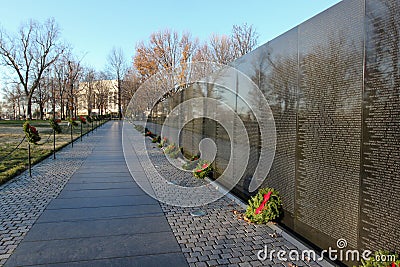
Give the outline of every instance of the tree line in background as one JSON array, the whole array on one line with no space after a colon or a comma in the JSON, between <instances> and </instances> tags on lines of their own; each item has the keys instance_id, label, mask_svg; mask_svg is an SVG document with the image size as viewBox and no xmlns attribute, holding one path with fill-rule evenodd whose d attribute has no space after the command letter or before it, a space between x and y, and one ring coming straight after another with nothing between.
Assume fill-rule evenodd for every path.
<instances>
[{"instance_id":1,"label":"tree line in background","mask_svg":"<svg viewBox=\"0 0 400 267\"><path fill-rule=\"evenodd\" d=\"M133 95L143 82L159 71L175 68L182 70L178 78L184 81L185 69L186 64L198 61L209 61L223 64L227 64L254 49L257 44L258 35L252 25L234 25L230 35L223 35L213 34L207 42L201 42L189 33L185 32L181 34L175 31L168 29L152 33L147 41L139 42L135 48L135 53L130 64L126 59L121 48L112 48L107 59L107 66L105 71L99 71L82 65L82 58L77 57L70 46L62 41L59 28L54 19L49 19L42 23L32 20L22 25L17 33L10 33L0 28L0 57L2 65L11 73L12 80L2 90L5 100L0 107L0 111L7 107L13 119L32 118L44 119L50 113L64 119L68 117L76 117L78 112L78 103L82 103L89 116L95 108L99 114L106 114L111 99L117 107L117 117L122 118L123 110L128 104ZM109 80L116 80L112 84L105 82ZM33 104L36 108L32 109Z\"/></svg>"}]
</instances>

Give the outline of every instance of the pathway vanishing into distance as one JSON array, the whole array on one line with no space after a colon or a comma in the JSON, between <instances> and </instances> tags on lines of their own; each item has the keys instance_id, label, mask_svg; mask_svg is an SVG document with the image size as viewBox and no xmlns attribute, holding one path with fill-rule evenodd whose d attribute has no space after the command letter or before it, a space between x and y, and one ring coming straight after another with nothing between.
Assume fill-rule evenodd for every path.
<instances>
[{"instance_id":1,"label":"pathway vanishing into distance","mask_svg":"<svg viewBox=\"0 0 400 267\"><path fill-rule=\"evenodd\" d=\"M68 181L58 196L50 202L6 263L5 266L28 266L32 265L63 266L158 266L161 261L163 265L178 266L184 266L188 265L158 202L143 192L133 180L126 166L122 150L121 132L122 122L109 122L96 133L97 140L92 151Z\"/></svg>"},{"instance_id":2,"label":"pathway vanishing into distance","mask_svg":"<svg viewBox=\"0 0 400 267\"><path fill-rule=\"evenodd\" d=\"M122 122L112 120L81 141L74 142L74 148L67 147L58 152L56 161L49 158L34 166L32 179L25 172L0 188L0 266L172 266L176 267L193 266L275 266L283 267L308 266L313 267L330 265L326 262L304 261L283 261L276 258L260 261L256 254L266 246L271 250L288 252L294 250L300 254L305 247L281 229L273 225L255 225L247 223L238 217L237 212L243 210L243 206L225 196L217 201L201 207L207 214L202 217L193 217L189 214L196 208L182 208L160 203L149 196L136 184L126 165L122 147ZM148 156L166 178L173 179L176 183L194 186L207 181L194 179L191 174L173 168L160 150L147 138ZM135 144L141 134L135 131L132 126L131 157L136 167L132 174L144 180L158 192L162 192L163 188L155 177L145 166L144 157L135 151Z\"/></svg>"}]
</instances>

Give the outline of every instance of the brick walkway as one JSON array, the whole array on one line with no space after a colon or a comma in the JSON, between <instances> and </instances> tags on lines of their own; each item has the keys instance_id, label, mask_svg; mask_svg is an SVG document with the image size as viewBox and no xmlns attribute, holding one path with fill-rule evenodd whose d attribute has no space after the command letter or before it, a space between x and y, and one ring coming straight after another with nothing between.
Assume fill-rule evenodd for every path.
<instances>
[{"instance_id":1,"label":"brick walkway","mask_svg":"<svg viewBox=\"0 0 400 267\"><path fill-rule=\"evenodd\" d=\"M84 138L84 142L77 142L73 149L67 148L60 152L56 161L49 159L34 167L32 180L24 174L0 188L1 229L0 265L13 266L112 266L278 266L320 266L314 261L284 261L276 259L261 261L257 259L257 252L267 245L268 249L289 251L296 250L301 254L295 240L275 226L261 226L251 225L237 218L233 211L244 208L227 197L201 208L208 213L202 217L193 217L189 214L196 208L181 208L159 203L145 194L138 186L132 178L125 163L121 145L121 134L122 122L109 122L94 135ZM147 146L151 160L164 175L173 179L175 183L195 186L206 182L195 179L186 172L178 171L171 166L160 151L147 139ZM143 169L138 168L134 174L147 179L157 195L162 192L162 187L146 166L142 156L134 155ZM133 130L133 137L141 135ZM135 137L132 144L134 148Z\"/></svg>"}]
</instances>

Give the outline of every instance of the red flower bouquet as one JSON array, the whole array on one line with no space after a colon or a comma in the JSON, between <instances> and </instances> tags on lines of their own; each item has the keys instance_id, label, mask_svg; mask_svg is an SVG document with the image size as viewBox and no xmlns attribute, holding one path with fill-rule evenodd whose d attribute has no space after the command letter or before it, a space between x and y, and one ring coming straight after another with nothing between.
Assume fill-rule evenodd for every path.
<instances>
[{"instance_id":1,"label":"red flower bouquet","mask_svg":"<svg viewBox=\"0 0 400 267\"><path fill-rule=\"evenodd\" d=\"M79 116L79 120L82 124L86 124L86 118L82 116Z\"/></svg>"},{"instance_id":2,"label":"red flower bouquet","mask_svg":"<svg viewBox=\"0 0 400 267\"><path fill-rule=\"evenodd\" d=\"M193 175L197 178L203 179L209 175L212 171L212 167L211 167L210 163L204 160L203 160L199 162L197 166L193 171Z\"/></svg>"},{"instance_id":3,"label":"red flower bouquet","mask_svg":"<svg viewBox=\"0 0 400 267\"><path fill-rule=\"evenodd\" d=\"M35 127L30 125L28 121L26 121L23 125L23 130L25 134L28 141L29 142L34 144L38 144L36 143L41 140L41 137L39 135L39 133Z\"/></svg>"}]
</instances>

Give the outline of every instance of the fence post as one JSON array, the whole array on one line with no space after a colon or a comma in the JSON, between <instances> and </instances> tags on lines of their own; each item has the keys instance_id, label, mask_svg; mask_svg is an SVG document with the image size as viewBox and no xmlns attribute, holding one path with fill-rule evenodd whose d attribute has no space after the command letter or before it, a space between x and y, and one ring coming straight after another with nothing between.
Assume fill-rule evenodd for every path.
<instances>
[{"instance_id":1,"label":"fence post","mask_svg":"<svg viewBox=\"0 0 400 267\"><path fill-rule=\"evenodd\" d=\"M71 144L73 148L73 126L71 122L70 126L71 128L70 132Z\"/></svg>"},{"instance_id":2,"label":"fence post","mask_svg":"<svg viewBox=\"0 0 400 267\"><path fill-rule=\"evenodd\" d=\"M29 176L32 177L31 168L31 148L29 140L28 141L28 164L29 172Z\"/></svg>"},{"instance_id":3,"label":"fence post","mask_svg":"<svg viewBox=\"0 0 400 267\"><path fill-rule=\"evenodd\" d=\"M56 134L54 128L53 131L53 159L56 159L56 140L55 138Z\"/></svg>"}]
</instances>

